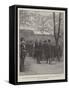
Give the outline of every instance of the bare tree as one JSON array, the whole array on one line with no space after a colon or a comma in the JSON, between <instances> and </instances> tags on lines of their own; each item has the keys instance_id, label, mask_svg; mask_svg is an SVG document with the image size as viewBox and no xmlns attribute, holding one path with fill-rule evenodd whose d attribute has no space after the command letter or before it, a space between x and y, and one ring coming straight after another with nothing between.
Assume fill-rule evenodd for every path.
<instances>
[{"instance_id":1,"label":"bare tree","mask_svg":"<svg viewBox=\"0 0 69 90\"><path fill-rule=\"evenodd\" d=\"M59 43L60 34L60 30L61 18L61 13L58 14L58 29L57 30L58 30L56 34L56 13L54 11L53 13L53 17L54 29L54 35L56 46L56 48L57 52L56 50L57 54L58 62L59 60L60 62L58 53Z\"/></svg>"},{"instance_id":2,"label":"bare tree","mask_svg":"<svg viewBox=\"0 0 69 90\"><path fill-rule=\"evenodd\" d=\"M56 24L55 18L56 20L55 13L54 11L53 13L53 17L54 29L54 36L56 44L57 46L59 41L60 35L60 30L61 18L61 13L59 13L59 15L58 20L59 18L58 23L58 29L57 30L58 30L56 34Z\"/></svg>"}]
</instances>

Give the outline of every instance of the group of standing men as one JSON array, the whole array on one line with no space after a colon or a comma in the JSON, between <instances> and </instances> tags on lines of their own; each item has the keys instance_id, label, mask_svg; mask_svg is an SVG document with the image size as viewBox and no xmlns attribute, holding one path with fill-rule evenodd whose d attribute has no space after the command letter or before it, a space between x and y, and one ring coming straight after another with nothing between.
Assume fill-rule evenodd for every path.
<instances>
[{"instance_id":1,"label":"group of standing men","mask_svg":"<svg viewBox=\"0 0 69 90\"><path fill-rule=\"evenodd\" d=\"M36 59L38 64L40 64L40 61L45 60L48 62L46 63L50 63L51 53L51 46L50 48L51 41L49 39L48 42L46 40L42 42L41 43L41 39L38 43L38 41L35 42L34 52L34 56Z\"/></svg>"},{"instance_id":2,"label":"group of standing men","mask_svg":"<svg viewBox=\"0 0 69 90\"><path fill-rule=\"evenodd\" d=\"M48 62L50 64L52 60L53 57L59 56L60 51L59 50L61 49L57 50L55 45L54 47L51 43L51 42L50 38L49 40L43 40L45 41L38 40L40 41L36 40L35 42L29 41L31 42L26 42L24 38L21 38L20 43L20 71L23 72L24 70L24 61L27 54L31 57L35 59L36 59L38 65L39 63L40 65L40 61L45 60L47 64Z\"/></svg>"}]
</instances>

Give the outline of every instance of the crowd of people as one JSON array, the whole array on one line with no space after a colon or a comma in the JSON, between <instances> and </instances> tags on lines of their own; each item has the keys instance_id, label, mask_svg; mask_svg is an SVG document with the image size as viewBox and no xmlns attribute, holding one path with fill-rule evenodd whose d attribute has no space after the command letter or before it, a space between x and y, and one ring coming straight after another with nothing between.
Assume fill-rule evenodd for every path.
<instances>
[{"instance_id":1,"label":"crowd of people","mask_svg":"<svg viewBox=\"0 0 69 90\"><path fill-rule=\"evenodd\" d=\"M57 58L58 61L60 61L60 57L62 56L62 50L61 46L56 47L56 45L52 45L51 42L51 40L50 39L42 41L40 40L34 40L36 41L31 40L27 40L27 41L23 38L21 38L20 41L20 70L21 72L24 71L24 65L25 57L28 56L34 58L32 59L36 59L37 63L38 64L42 64L39 62L43 60L47 61L45 62L49 64L53 61L51 60L54 60L54 58Z\"/></svg>"}]
</instances>

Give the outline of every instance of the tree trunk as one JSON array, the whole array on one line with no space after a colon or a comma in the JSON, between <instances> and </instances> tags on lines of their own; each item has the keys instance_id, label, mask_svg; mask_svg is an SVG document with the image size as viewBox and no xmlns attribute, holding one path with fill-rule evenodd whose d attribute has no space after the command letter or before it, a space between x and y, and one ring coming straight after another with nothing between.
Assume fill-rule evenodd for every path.
<instances>
[{"instance_id":1,"label":"tree trunk","mask_svg":"<svg viewBox=\"0 0 69 90\"><path fill-rule=\"evenodd\" d=\"M55 12L53 12L53 17L54 29L54 35L56 47L57 52L56 50L57 54L57 58L59 62L60 61L59 56L58 52L59 54L58 46L59 48L59 40L60 34L60 30L61 18L61 13L59 13L59 17L58 20L59 18L58 22L59 20L58 25L58 33L56 33L56 27L55 23L56 25L55 20Z\"/></svg>"}]
</instances>

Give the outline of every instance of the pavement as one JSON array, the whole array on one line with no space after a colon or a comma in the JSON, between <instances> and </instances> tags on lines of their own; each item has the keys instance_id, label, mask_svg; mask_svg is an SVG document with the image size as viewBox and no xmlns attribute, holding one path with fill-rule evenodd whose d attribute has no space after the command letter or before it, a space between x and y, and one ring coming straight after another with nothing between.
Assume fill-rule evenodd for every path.
<instances>
[{"instance_id":1,"label":"pavement","mask_svg":"<svg viewBox=\"0 0 69 90\"><path fill-rule=\"evenodd\" d=\"M46 61L41 61L41 64L37 64L36 59L31 58L33 57L28 57L28 55L25 59L25 64L24 62L25 70L25 71L20 74L23 75L32 75L45 74L60 74L64 72L64 65L63 61L57 62L58 61L54 61L50 64L47 64Z\"/></svg>"}]
</instances>

